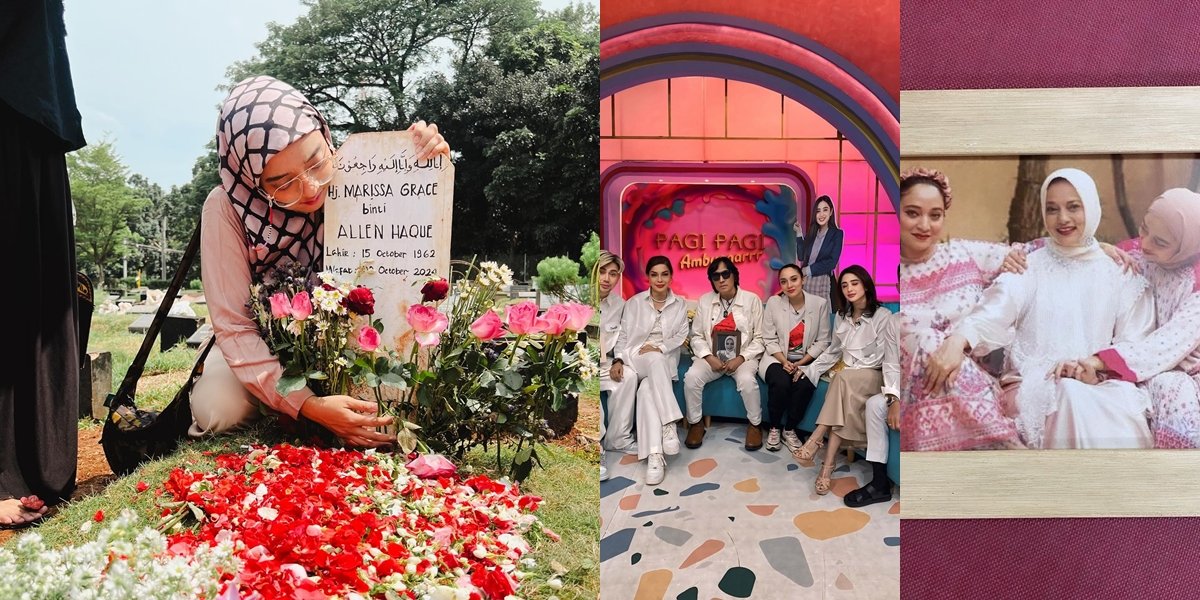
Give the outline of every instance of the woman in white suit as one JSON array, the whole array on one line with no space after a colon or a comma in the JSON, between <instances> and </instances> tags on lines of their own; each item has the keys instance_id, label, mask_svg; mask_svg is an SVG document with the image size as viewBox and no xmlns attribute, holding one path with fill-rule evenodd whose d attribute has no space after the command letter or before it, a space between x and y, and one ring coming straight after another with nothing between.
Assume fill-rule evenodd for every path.
<instances>
[{"instance_id":1,"label":"woman in white suit","mask_svg":"<svg viewBox=\"0 0 1200 600\"><path fill-rule=\"evenodd\" d=\"M614 362L632 365L638 380L636 418L638 441L637 452L640 460L647 460L646 485L660 484L665 476L665 456L679 453L679 443L675 423L683 416L673 393L672 382L677 376L680 351L688 333L688 325L684 300L670 290L673 272L670 260L664 256L653 256L647 262L646 271L651 287L629 299L624 308Z\"/></svg>"},{"instance_id":2,"label":"woman in white suit","mask_svg":"<svg viewBox=\"0 0 1200 600\"><path fill-rule=\"evenodd\" d=\"M769 298L764 309L763 336L766 352L757 372L768 386L768 419L770 427L766 444L767 451L779 451L781 440L794 453L803 445L795 431L808 406L816 389L812 381L803 375L802 367L811 363L830 345L830 305L823 297L803 291L804 276L800 267L790 263L778 270L782 293Z\"/></svg>"}]
</instances>

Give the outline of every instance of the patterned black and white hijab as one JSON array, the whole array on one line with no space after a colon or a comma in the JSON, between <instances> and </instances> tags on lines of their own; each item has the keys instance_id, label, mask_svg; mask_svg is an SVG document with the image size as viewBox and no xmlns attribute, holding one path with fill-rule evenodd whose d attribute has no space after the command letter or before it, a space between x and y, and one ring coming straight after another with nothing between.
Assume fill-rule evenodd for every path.
<instances>
[{"instance_id":1,"label":"patterned black and white hijab","mask_svg":"<svg viewBox=\"0 0 1200 600\"><path fill-rule=\"evenodd\" d=\"M275 265L295 263L309 266L313 273L322 270L323 248L323 209L309 214L295 212L271 205L261 190L259 182L265 166L271 157L310 132L319 130L332 148L330 131L324 119L301 93L289 85L270 76L257 76L238 82L222 105L217 130L217 144L221 185L227 193L243 223L245 238L249 251L252 276L257 280Z\"/></svg>"}]
</instances>

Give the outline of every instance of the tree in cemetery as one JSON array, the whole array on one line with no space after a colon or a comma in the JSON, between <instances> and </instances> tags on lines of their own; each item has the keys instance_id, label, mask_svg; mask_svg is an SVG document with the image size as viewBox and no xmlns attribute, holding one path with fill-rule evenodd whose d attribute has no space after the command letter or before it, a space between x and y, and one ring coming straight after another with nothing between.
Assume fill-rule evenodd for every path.
<instances>
[{"instance_id":1,"label":"tree in cemetery","mask_svg":"<svg viewBox=\"0 0 1200 600\"><path fill-rule=\"evenodd\" d=\"M575 6L543 16L529 27L493 36L483 54L459 67L452 78L443 73L433 73L422 86L419 114L439 123L459 156L456 167L454 252L459 255L526 252L543 256L568 254L585 242L595 213L593 206L598 193L598 115L594 105L598 94L598 16L592 7ZM483 232L474 224L490 223Z\"/></svg>"},{"instance_id":2,"label":"tree in cemetery","mask_svg":"<svg viewBox=\"0 0 1200 600\"><path fill-rule=\"evenodd\" d=\"M281 79L302 92L321 111L340 138L352 132L404 130L413 122L414 90L423 70L437 67L434 62L446 54L458 64L469 62L494 32L524 25L536 16L536 0L308 0L308 12L289 25L270 24L267 39L258 45L259 56L235 64L227 72L232 83L253 75L267 74Z\"/></svg>"},{"instance_id":3,"label":"tree in cemetery","mask_svg":"<svg viewBox=\"0 0 1200 600\"><path fill-rule=\"evenodd\" d=\"M67 156L71 192L76 211L75 235L79 268L95 277L93 284L96 289L105 289L105 270L132 250L126 242L138 242L141 238L131 230L130 225L149 202L127 183L128 170L114 150L112 142L107 140L86 147Z\"/></svg>"}]
</instances>

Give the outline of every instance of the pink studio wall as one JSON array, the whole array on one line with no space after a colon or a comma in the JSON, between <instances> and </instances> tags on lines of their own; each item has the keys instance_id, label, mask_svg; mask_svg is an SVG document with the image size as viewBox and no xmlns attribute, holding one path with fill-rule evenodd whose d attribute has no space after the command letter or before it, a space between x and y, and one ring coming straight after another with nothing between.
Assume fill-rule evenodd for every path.
<instances>
[{"instance_id":1,"label":"pink studio wall","mask_svg":"<svg viewBox=\"0 0 1200 600\"><path fill-rule=\"evenodd\" d=\"M676 164L721 163L788 163L806 174L814 182L815 196L828 195L834 199L839 224L845 231L845 243L839 267L864 264L876 279L881 300L898 301L896 282L899 251L898 226L890 200L862 155L832 125L801 104L768 89L753 84L713 77L683 77L659 80L629 88L601 100L601 172L624 162ZM807 225L810 206L798 206L797 214ZM605 240L605 247L618 248L614 240Z\"/></svg>"}]
</instances>

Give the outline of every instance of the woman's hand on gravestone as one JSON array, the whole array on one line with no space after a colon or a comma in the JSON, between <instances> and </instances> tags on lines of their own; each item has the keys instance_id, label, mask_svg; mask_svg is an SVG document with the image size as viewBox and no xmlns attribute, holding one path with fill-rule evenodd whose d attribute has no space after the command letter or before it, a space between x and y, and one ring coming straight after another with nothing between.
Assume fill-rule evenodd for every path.
<instances>
[{"instance_id":1,"label":"woman's hand on gravestone","mask_svg":"<svg viewBox=\"0 0 1200 600\"><path fill-rule=\"evenodd\" d=\"M395 436L381 433L373 430L377 427L384 427L392 422L393 416L378 417L376 403L360 400L343 395L313 396L306 400L299 411L301 415L323 426L339 437L344 442L350 445L364 447L377 447L395 442Z\"/></svg>"},{"instance_id":2,"label":"woman's hand on gravestone","mask_svg":"<svg viewBox=\"0 0 1200 600\"><path fill-rule=\"evenodd\" d=\"M416 160L424 160L440 154L450 155L450 149L448 144L439 132L436 124L428 124L422 120L411 125L408 131L413 132L414 145L418 148Z\"/></svg>"}]
</instances>

